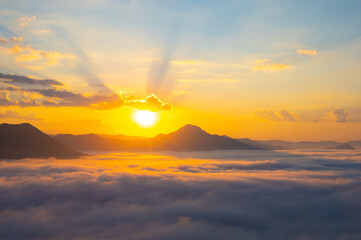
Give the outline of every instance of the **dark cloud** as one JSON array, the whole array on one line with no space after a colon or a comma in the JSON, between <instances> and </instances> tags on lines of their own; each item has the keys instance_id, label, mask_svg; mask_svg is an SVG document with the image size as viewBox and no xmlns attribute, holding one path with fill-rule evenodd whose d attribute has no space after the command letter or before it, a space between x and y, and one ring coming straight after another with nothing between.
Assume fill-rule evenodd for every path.
<instances>
[{"instance_id":1,"label":"dark cloud","mask_svg":"<svg viewBox=\"0 0 361 240\"><path fill-rule=\"evenodd\" d=\"M154 158L146 155L118 157L119 162L113 172L110 166L114 166L116 155L94 162L95 158L90 161L80 160L67 161L55 160L41 160L3 161L0 167L0 239L115 239L138 240L186 239L233 240L239 239L260 240L268 239L293 240L360 239L361 209L361 177L359 168L354 169L355 159L359 160L359 153L337 153L340 159L335 159L333 154L326 151L308 155L304 153L291 154L274 152L252 153L245 151L232 151L225 153L225 159L238 158L238 161L232 160L232 164L223 159L213 160L203 160L201 164L193 163L193 167L207 167L217 172L204 174L199 172L179 171L174 172L164 164L143 166L149 162L154 164ZM140 174L132 174L118 167L137 163L138 157L140 161L139 167L147 169L151 175ZM186 159L175 159L170 157L172 161L163 160L167 163L180 164ZM206 156L214 153L201 153ZM310 166L319 167L311 170ZM122 165L122 160L128 160ZM224 172L228 168L231 172Z\"/></svg>"},{"instance_id":2,"label":"dark cloud","mask_svg":"<svg viewBox=\"0 0 361 240\"><path fill-rule=\"evenodd\" d=\"M8 41L4 38L0 37L0 44L6 44L7 42Z\"/></svg>"},{"instance_id":3,"label":"dark cloud","mask_svg":"<svg viewBox=\"0 0 361 240\"><path fill-rule=\"evenodd\" d=\"M12 106L18 104L14 101L13 101L10 99L9 98L7 94L3 93L0 92L0 106Z\"/></svg>"},{"instance_id":4,"label":"dark cloud","mask_svg":"<svg viewBox=\"0 0 361 240\"><path fill-rule=\"evenodd\" d=\"M50 79L45 79L41 80L35 79L28 77L20 75L17 75L0 73L0 81L7 83L14 84L25 84L32 85L51 86L64 86L64 84L56 80Z\"/></svg>"},{"instance_id":5,"label":"dark cloud","mask_svg":"<svg viewBox=\"0 0 361 240\"><path fill-rule=\"evenodd\" d=\"M3 86L5 87L0 87L0 90L3 91L7 91L11 92L20 91L21 89L17 87L13 86Z\"/></svg>"},{"instance_id":6,"label":"dark cloud","mask_svg":"<svg viewBox=\"0 0 361 240\"><path fill-rule=\"evenodd\" d=\"M341 109L335 108L337 109L333 109L329 114L333 120L334 119L337 122L341 123L346 122L348 122L349 118L349 114L346 110L342 109Z\"/></svg>"},{"instance_id":7,"label":"dark cloud","mask_svg":"<svg viewBox=\"0 0 361 240\"><path fill-rule=\"evenodd\" d=\"M70 90L58 88L65 85L59 81L50 79L40 80L33 79L25 76L6 74L0 73L0 80L3 84L0 88L0 106L18 106L22 107L33 106L47 106L51 107L74 106L79 106L90 107L102 110L107 110L126 106L142 110L159 111L167 111L172 109L172 105L168 103L165 103L152 94L144 99L134 96L129 96L124 99L121 95L113 93L107 94L85 94L74 92ZM28 96L23 93L20 100L15 100L8 94L15 92L28 93L33 94L35 93L42 96L42 99L37 99L36 96ZM24 88L23 84L42 86L48 88Z\"/></svg>"},{"instance_id":8,"label":"dark cloud","mask_svg":"<svg viewBox=\"0 0 361 240\"><path fill-rule=\"evenodd\" d=\"M278 114L281 118L282 120L287 121L295 121L295 119L290 112L283 110L281 111L279 111Z\"/></svg>"},{"instance_id":9,"label":"dark cloud","mask_svg":"<svg viewBox=\"0 0 361 240\"><path fill-rule=\"evenodd\" d=\"M0 106L6 107L11 106L29 107L36 106L41 106L42 104L38 101L36 99L28 98L21 99L20 101L12 100L6 92L0 92Z\"/></svg>"},{"instance_id":10,"label":"dark cloud","mask_svg":"<svg viewBox=\"0 0 361 240\"><path fill-rule=\"evenodd\" d=\"M83 102L87 101L87 99L84 95L77 93L72 92L67 90L60 90L52 88L47 88L49 89L43 89L31 90L27 90L30 91L37 92L45 97L53 98L57 98L66 100L72 102Z\"/></svg>"}]
</instances>

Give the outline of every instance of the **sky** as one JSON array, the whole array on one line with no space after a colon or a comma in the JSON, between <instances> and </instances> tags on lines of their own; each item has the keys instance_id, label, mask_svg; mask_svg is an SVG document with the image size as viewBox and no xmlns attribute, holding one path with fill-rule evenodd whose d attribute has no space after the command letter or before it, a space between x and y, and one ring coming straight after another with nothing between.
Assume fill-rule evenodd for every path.
<instances>
[{"instance_id":1,"label":"sky","mask_svg":"<svg viewBox=\"0 0 361 240\"><path fill-rule=\"evenodd\" d=\"M361 1L247 1L129 0L125 1L99 0L28 1L14 0L0 0L0 121L12 123L28 122L48 133L100 133L150 136L171 132L188 123L198 125L208 132L235 137L246 137L254 139L315 140L333 140L344 141L360 139L361 127L361 7ZM152 127L144 127L134 121L133 115L140 110L150 110L157 113L157 121Z\"/></svg>"}]
</instances>

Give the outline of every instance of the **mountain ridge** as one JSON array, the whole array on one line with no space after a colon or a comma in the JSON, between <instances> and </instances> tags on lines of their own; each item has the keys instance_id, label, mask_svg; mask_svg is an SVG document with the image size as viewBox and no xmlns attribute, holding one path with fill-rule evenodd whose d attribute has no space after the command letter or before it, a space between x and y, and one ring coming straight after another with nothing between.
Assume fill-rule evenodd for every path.
<instances>
[{"instance_id":1,"label":"mountain ridge","mask_svg":"<svg viewBox=\"0 0 361 240\"><path fill-rule=\"evenodd\" d=\"M346 143L333 147L326 148L328 149L343 150L356 150L352 145L348 143Z\"/></svg>"},{"instance_id":2,"label":"mountain ridge","mask_svg":"<svg viewBox=\"0 0 361 240\"><path fill-rule=\"evenodd\" d=\"M97 135L91 139L86 135L67 135L59 134L54 136L54 138L66 145L71 146L78 150L121 151L127 150L148 151L194 151L217 150L237 149L254 150L264 150L264 149L244 143L242 143L232 138L216 135L209 134L201 128L194 125L188 124L175 131L167 134L159 134L151 138L143 138L131 137L127 140L124 136L118 138L106 137L102 137L101 135Z\"/></svg>"}]
</instances>

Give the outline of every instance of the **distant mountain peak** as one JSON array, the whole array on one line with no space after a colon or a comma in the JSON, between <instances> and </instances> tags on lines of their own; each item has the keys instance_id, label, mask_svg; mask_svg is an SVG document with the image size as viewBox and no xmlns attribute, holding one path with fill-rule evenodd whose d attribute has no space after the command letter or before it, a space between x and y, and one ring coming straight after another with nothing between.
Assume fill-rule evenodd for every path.
<instances>
[{"instance_id":1,"label":"distant mountain peak","mask_svg":"<svg viewBox=\"0 0 361 240\"><path fill-rule=\"evenodd\" d=\"M334 147L330 147L326 149L338 149L343 150L341 149L348 150L355 150L355 148L351 145L349 143L345 143Z\"/></svg>"},{"instance_id":2,"label":"distant mountain peak","mask_svg":"<svg viewBox=\"0 0 361 240\"><path fill-rule=\"evenodd\" d=\"M180 128L176 131L173 133L185 133L194 134L201 133L205 133L209 134L208 133L199 127L195 125L189 124L188 124L184 125L184 126Z\"/></svg>"},{"instance_id":3,"label":"distant mountain peak","mask_svg":"<svg viewBox=\"0 0 361 240\"><path fill-rule=\"evenodd\" d=\"M181 130L198 130L205 131L203 130L198 126L190 124L187 124L182 127L178 129L178 131Z\"/></svg>"},{"instance_id":4,"label":"distant mountain peak","mask_svg":"<svg viewBox=\"0 0 361 240\"><path fill-rule=\"evenodd\" d=\"M0 124L1 127L27 127L36 128L33 126L29 123L12 124L10 124L12 123L4 123Z\"/></svg>"},{"instance_id":5,"label":"distant mountain peak","mask_svg":"<svg viewBox=\"0 0 361 240\"><path fill-rule=\"evenodd\" d=\"M11 124L7 123L3 123L1 124L0 125L0 129L4 131L23 131L23 133L28 133L26 134L33 133L43 133L35 127L29 123Z\"/></svg>"}]
</instances>

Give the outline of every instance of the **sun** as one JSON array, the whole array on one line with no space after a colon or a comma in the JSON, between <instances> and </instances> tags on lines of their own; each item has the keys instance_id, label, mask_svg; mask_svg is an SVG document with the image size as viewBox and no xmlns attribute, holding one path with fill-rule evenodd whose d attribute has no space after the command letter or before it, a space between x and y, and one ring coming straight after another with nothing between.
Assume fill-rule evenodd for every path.
<instances>
[{"instance_id":1,"label":"sun","mask_svg":"<svg viewBox=\"0 0 361 240\"><path fill-rule=\"evenodd\" d=\"M143 127L149 127L154 126L158 118L158 114L154 112L146 110L137 110L133 116L134 121L138 124Z\"/></svg>"}]
</instances>

